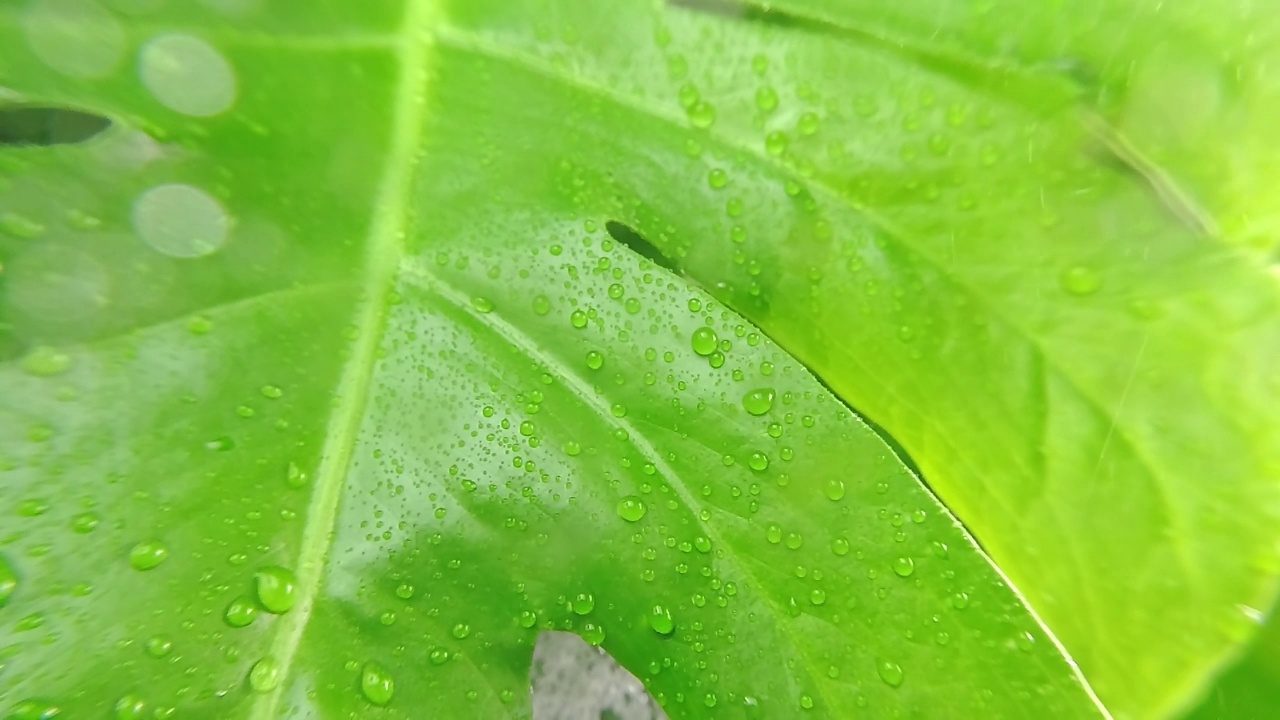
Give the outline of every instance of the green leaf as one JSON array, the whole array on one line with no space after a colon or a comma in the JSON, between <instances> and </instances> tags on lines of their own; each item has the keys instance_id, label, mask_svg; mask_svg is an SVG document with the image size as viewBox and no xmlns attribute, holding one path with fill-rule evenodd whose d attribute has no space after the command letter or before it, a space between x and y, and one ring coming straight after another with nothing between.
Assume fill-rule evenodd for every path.
<instances>
[{"instance_id":1,"label":"green leaf","mask_svg":"<svg viewBox=\"0 0 1280 720\"><path fill-rule=\"evenodd\" d=\"M570 159L536 155L610 135L665 158L702 134L666 121L655 130L611 113L612 95L586 87L568 65L522 57L499 33L528 26L547 37L611 32L606 16L653 32L668 14L647 4L556 4L561 19L508 3L407 4L405 18L393 4L176 2L43 0L0 9L0 80L8 102L28 109L65 106L110 117L114 128L86 143L0 147L5 363L0 366L0 465L3 469L3 682L14 716L137 716L526 717L530 653L539 630L571 630L611 651L678 717L954 712L985 717L1103 715L1063 651L960 527L881 440L804 369L737 314L610 238L617 199L601 197ZM616 35L617 68L650 39ZM650 166L630 160L606 170L642 183Z\"/></svg>"}]
</instances>

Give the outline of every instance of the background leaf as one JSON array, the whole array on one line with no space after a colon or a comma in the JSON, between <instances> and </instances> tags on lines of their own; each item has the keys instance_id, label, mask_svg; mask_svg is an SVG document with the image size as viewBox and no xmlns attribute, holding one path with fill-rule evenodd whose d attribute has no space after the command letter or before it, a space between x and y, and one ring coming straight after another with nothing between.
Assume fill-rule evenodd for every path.
<instances>
[{"instance_id":1,"label":"background leaf","mask_svg":"<svg viewBox=\"0 0 1280 720\"><path fill-rule=\"evenodd\" d=\"M658 18L650 4L529 6L411 3L403 20L394 4L270 3L41 0L3 7L0 32L6 101L27 107L64 105L112 118L115 127L86 144L0 148L5 322L0 408L3 507L5 698L17 718L48 714L142 716L525 716L532 641L542 629L571 630L611 650L679 717L892 714L923 716L938 708L983 717L1103 715L1062 650L962 530L870 429L744 319L609 238L617 200L586 184L572 152L549 162L507 144L548 151L607 131L663 157L698 136L680 125L647 126L608 113L571 71L507 57L475 20L571 35L559 12L588 27L606 11L651 28ZM627 42L617 46L619 70L633 67Z\"/></svg>"}]
</instances>

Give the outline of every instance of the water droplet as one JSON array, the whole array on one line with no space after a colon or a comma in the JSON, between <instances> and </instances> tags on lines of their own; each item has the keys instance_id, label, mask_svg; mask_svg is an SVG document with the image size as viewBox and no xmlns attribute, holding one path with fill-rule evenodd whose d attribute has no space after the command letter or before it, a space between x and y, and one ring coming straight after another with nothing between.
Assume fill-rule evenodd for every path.
<instances>
[{"instance_id":1,"label":"water droplet","mask_svg":"<svg viewBox=\"0 0 1280 720\"><path fill-rule=\"evenodd\" d=\"M205 335L212 331L213 327L212 321L207 317L198 315L189 319L187 323L187 330L194 335Z\"/></svg>"},{"instance_id":2,"label":"water droplet","mask_svg":"<svg viewBox=\"0 0 1280 720\"><path fill-rule=\"evenodd\" d=\"M850 551L850 544L845 538L836 538L832 540L831 547L833 553L838 556L846 556Z\"/></svg>"},{"instance_id":3,"label":"water droplet","mask_svg":"<svg viewBox=\"0 0 1280 720\"><path fill-rule=\"evenodd\" d=\"M126 694L118 699L114 706L115 720L142 720L145 716L145 711L146 707L143 699L133 694Z\"/></svg>"},{"instance_id":4,"label":"water droplet","mask_svg":"<svg viewBox=\"0 0 1280 720\"><path fill-rule=\"evenodd\" d=\"M901 577L908 577L914 572L914 563L911 558L903 557L899 557L892 562L893 569L895 573Z\"/></svg>"},{"instance_id":5,"label":"water droplet","mask_svg":"<svg viewBox=\"0 0 1280 720\"><path fill-rule=\"evenodd\" d=\"M877 660L877 672L881 679L887 684L895 688L900 686L904 679L904 673L900 665L891 661L885 660Z\"/></svg>"},{"instance_id":6,"label":"water droplet","mask_svg":"<svg viewBox=\"0 0 1280 720\"><path fill-rule=\"evenodd\" d=\"M604 357L602 353L593 350L586 353L586 361L587 367L593 370L598 370L604 365Z\"/></svg>"},{"instance_id":7,"label":"water droplet","mask_svg":"<svg viewBox=\"0 0 1280 720\"><path fill-rule=\"evenodd\" d=\"M458 623L453 626L451 633L453 637L460 640L469 637L471 630L470 624L465 623Z\"/></svg>"},{"instance_id":8,"label":"water droplet","mask_svg":"<svg viewBox=\"0 0 1280 720\"><path fill-rule=\"evenodd\" d=\"M774 389L770 388L760 388L751 390L744 394L742 401L742 405L747 412L754 416L761 416L766 414L772 409L776 393Z\"/></svg>"},{"instance_id":9,"label":"water droplet","mask_svg":"<svg viewBox=\"0 0 1280 720\"><path fill-rule=\"evenodd\" d=\"M791 532L786 535L785 542L785 546L793 550L799 549L803 543L803 537L799 533Z\"/></svg>"},{"instance_id":10,"label":"water droplet","mask_svg":"<svg viewBox=\"0 0 1280 720\"><path fill-rule=\"evenodd\" d=\"M550 312L551 306L550 300L544 295L536 295L532 302L532 308L534 313L539 316L545 316Z\"/></svg>"},{"instance_id":11,"label":"water droplet","mask_svg":"<svg viewBox=\"0 0 1280 720\"><path fill-rule=\"evenodd\" d=\"M146 643L146 652L151 656L155 658L163 658L171 653L173 646L172 640L165 636L157 635L148 639Z\"/></svg>"},{"instance_id":12,"label":"water droplet","mask_svg":"<svg viewBox=\"0 0 1280 720\"><path fill-rule=\"evenodd\" d=\"M285 568L277 566L268 566L257 571L254 577L255 593L262 608L273 614L283 614L292 609L297 599L297 580L293 572Z\"/></svg>"},{"instance_id":13,"label":"water droplet","mask_svg":"<svg viewBox=\"0 0 1280 720\"><path fill-rule=\"evenodd\" d=\"M780 131L774 131L767 135L765 141L765 147L767 152L772 155L781 155L786 149L790 140L787 135Z\"/></svg>"},{"instance_id":14,"label":"water droplet","mask_svg":"<svg viewBox=\"0 0 1280 720\"><path fill-rule=\"evenodd\" d=\"M968 593L962 592L956 592L951 597L951 604L956 609L963 609L967 607L970 599Z\"/></svg>"},{"instance_id":15,"label":"water droplet","mask_svg":"<svg viewBox=\"0 0 1280 720\"><path fill-rule=\"evenodd\" d=\"M810 594L810 603L817 606L823 605L826 600L826 592L820 589L813 589Z\"/></svg>"},{"instance_id":16,"label":"water droplet","mask_svg":"<svg viewBox=\"0 0 1280 720\"><path fill-rule=\"evenodd\" d=\"M252 666L248 678L249 685L254 692L261 693L271 692L279 686L281 679L281 668L278 662L273 658L268 656L259 660Z\"/></svg>"},{"instance_id":17,"label":"water droplet","mask_svg":"<svg viewBox=\"0 0 1280 720\"><path fill-rule=\"evenodd\" d=\"M62 709L51 701L44 699L26 699L13 706L6 716L6 720L52 720L62 715Z\"/></svg>"},{"instance_id":18,"label":"water droplet","mask_svg":"<svg viewBox=\"0 0 1280 720\"><path fill-rule=\"evenodd\" d=\"M1091 268L1084 266L1075 266L1066 270L1061 277L1062 287L1069 293L1080 296L1088 295L1097 291L1102 283L1101 277Z\"/></svg>"},{"instance_id":19,"label":"water droplet","mask_svg":"<svg viewBox=\"0 0 1280 720\"><path fill-rule=\"evenodd\" d=\"M766 538L769 543L774 544L780 543L782 539L782 530L780 526L774 523L770 523L766 528Z\"/></svg>"},{"instance_id":20,"label":"water droplet","mask_svg":"<svg viewBox=\"0 0 1280 720\"><path fill-rule=\"evenodd\" d=\"M148 571L157 567L167 559L169 552L166 546L157 541L147 541L135 545L130 552L130 565L135 569L141 571Z\"/></svg>"},{"instance_id":21,"label":"water droplet","mask_svg":"<svg viewBox=\"0 0 1280 720\"><path fill-rule=\"evenodd\" d=\"M23 23L28 45L43 62L60 73L79 78L102 78L114 73L125 56L126 38L123 28L113 15L99 4L90 0L41 0L31 4Z\"/></svg>"},{"instance_id":22,"label":"water droplet","mask_svg":"<svg viewBox=\"0 0 1280 720\"><path fill-rule=\"evenodd\" d=\"M481 296L477 296L470 299L472 306L478 313L485 314L491 313L495 307L493 303L490 299Z\"/></svg>"},{"instance_id":23,"label":"water droplet","mask_svg":"<svg viewBox=\"0 0 1280 720\"><path fill-rule=\"evenodd\" d=\"M767 113L777 109L779 102L779 98L777 92L770 86L765 85L758 89L756 93L756 104L759 109Z\"/></svg>"},{"instance_id":24,"label":"water droplet","mask_svg":"<svg viewBox=\"0 0 1280 720\"><path fill-rule=\"evenodd\" d=\"M402 583L396 587L395 593L397 597L407 600L412 598L415 593L415 587L409 583Z\"/></svg>"},{"instance_id":25,"label":"water droplet","mask_svg":"<svg viewBox=\"0 0 1280 720\"><path fill-rule=\"evenodd\" d=\"M25 372L38 377L51 377L60 375L68 371L72 363L70 356L64 352L48 346L37 346L23 358L21 365Z\"/></svg>"},{"instance_id":26,"label":"water droplet","mask_svg":"<svg viewBox=\"0 0 1280 720\"><path fill-rule=\"evenodd\" d=\"M570 316L570 322L573 327L579 329L585 328L588 321L588 316L583 310L574 310Z\"/></svg>"},{"instance_id":27,"label":"water droplet","mask_svg":"<svg viewBox=\"0 0 1280 720\"><path fill-rule=\"evenodd\" d=\"M650 608L648 620L651 628L657 633L664 636L669 636L674 633L675 624L671 613L669 609L661 605L655 605Z\"/></svg>"},{"instance_id":28,"label":"water droplet","mask_svg":"<svg viewBox=\"0 0 1280 720\"><path fill-rule=\"evenodd\" d=\"M748 458L748 464L751 469L758 472L762 472L768 468L769 464L768 458L764 453L756 451L757 452L752 452Z\"/></svg>"},{"instance_id":29,"label":"water droplet","mask_svg":"<svg viewBox=\"0 0 1280 720\"><path fill-rule=\"evenodd\" d=\"M272 385L265 385L260 388L260 392L263 397L270 399L279 399L283 394L282 388Z\"/></svg>"},{"instance_id":30,"label":"water droplet","mask_svg":"<svg viewBox=\"0 0 1280 720\"><path fill-rule=\"evenodd\" d=\"M304 487L308 480L307 475L296 463L290 462L286 469L286 485L291 488L296 489Z\"/></svg>"},{"instance_id":31,"label":"water droplet","mask_svg":"<svg viewBox=\"0 0 1280 720\"><path fill-rule=\"evenodd\" d=\"M819 118L814 112L805 112L799 117L798 128L802 134L808 136L813 135L819 130Z\"/></svg>"},{"instance_id":32,"label":"water droplet","mask_svg":"<svg viewBox=\"0 0 1280 720\"><path fill-rule=\"evenodd\" d=\"M706 326L697 328L692 334L691 339L691 345L694 352L701 356L708 356L716 351L719 341L717 333L710 328Z\"/></svg>"},{"instance_id":33,"label":"water droplet","mask_svg":"<svg viewBox=\"0 0 1280 720\"><path fill-rule=\"evenodd\" d=\"M173 33L158 36L148 41L140 51L138 65L140 76L143 84L159 102L171 110L194 117L211 117L227 110L236 102L237 82L233 68L216 49L203 40L187 34Z\"/></svg>"},{"instance_id":34,"label":"water droplet","mask_svg":"<svg viewBox=\"0 0 1280 720\"><path fill-rule=\"evenodd\" d=\"M224 612L224 620L230 626L236 628L246 627L254 621L257 613L257 606L250 597L240 596L231 601Z\"/></svg>"},{"instance_id":35,"label":"water droplet","mask_svg":"<svg viewBox=\"0 0 1280 720\"><path fill-rule=\"evenodd\" d=\"M28 499L23 501L19 504L17 514L22 517L35 517L45 514L49 509L50 505L46 500L40 499Z\"/></svg>"},{"instance_id":36,"label":"water droplet","mask_svg":"<svg viewBox=\"0 0 1280 720\"><path fill-rule=\"evenodd\" d=\"M537 613L526 610L521 612L518 621L521 627L528 629L534 627L537 622Z\"/></svg>"},{"instance_id":37,"label":"water droplet","mask_svg":"<svg viewBox=\"0 0 1280 720\"><path fill-rule=\"evenodd\" d=\"M593 622L586 622L583 626L581 635L584 641L593 646L599 646L603 644L606 634L603 627Z\"/></svg>"},{"instance_id":38,"label":"water droplet","mask_svg":"<svg viewBox=\"0 0 1280 720\"><path fill-rule=\"evenodd\" d=\"M11 599L18 587L18 577L16 572L12 565L4 555L0 555L0 608L5 607Z\"/></svg>"},{"instance_id":39,"label":"water droplet","mask_svg":"<svg viewBox=\"0 0 1280 720\"><path fill-rule=\"evenodd\" d=\"M392 701L392 697L396 692L396 682L384 667L373 661L368 661L360 670L360 692L364 695L366 700L379 706L383 706Z\"/></svg>"},{"instance_id":40,"label":"water droplet","mask_svg":"<svg viewBox=\"0 0 1280 720\"><path fill-rule=\"evenodd\" d=\"M709 553L712 547L712 544L710 539L704 536L697 536L694 541L694 547L700 552L704 554Z\"/></svg>"},{"instance_id":41,"label":"water droplet","mask_svg":"<svg viewBox=\"0 0 1280 720\"><path fill-rule=\"evenodd\" d=\"M691 124L696 128L704 129L712 126L716 119L716 112L714 107L705 101L697 100L688 108L688 113Z\"/></svg>"},{"instance_id":42,"label":"water droplet","mask_svg":"<svg viewBox=\"0 0 1280 720\"><path fill-rule=\"evenodd\" d=\"M836 501L843 499L846 493L846 488L844 482L838 479L829 479L824 486L824 493L829 500Z\"/></svg>"},{"instance_id":43,"label":"water droplet","mask_svg":"<svg viewBox=\"0 0 1280 720\"><path fill-rule=\"evenodd\" d=\"M643 518L647 511L647 509L643 501L638 496L628 496L620 500L616 507L616 511L619 516L628 522L636 522Z\"/></svg>"},{"instance_id":44,"label":"water droplet","mask_svg":"<svg viewBox=\"0 0 1280 720\"><path fill-rule=\"evenodd\" d=\"M710 171L708 175L708 185L713 189L720 189L726 187L728 180L728 175L726 171L719 168L715 168Z\"/></svg>"},{"instance_id":45,"label":"water droplet","mask_svg":"<svg viewBox=\"0 0 1280 720\"><path fill-rule=\"evenodd\" d=\"M562 448L565 454L571 457L577 457L581 452L581 448L580 444L574 441L568 441L564 443L563 448Z\"/></svg>"},{"instance_id":46,"label":"water droplet","mask_svg":"<svg viewBox=\"0 0 1280 720\"><path fill-rule=\"evenodd\" d=\"M595 600L593 594L587 592L583 592L576 595L571 604L572 611L579 615L587 615L595 608Z\"/></svg>"},{"instance_id":47,"label":"water droplet","mask_svg":"<svg viewBox=\"0 0 1280 720\"><path fill-rule=\"evenodd\" d=\"M805 694L800 696L799 703L802 709L809 710L813 708L815 704L813 698L809 695Z\"/></svg>"}]
</instances>

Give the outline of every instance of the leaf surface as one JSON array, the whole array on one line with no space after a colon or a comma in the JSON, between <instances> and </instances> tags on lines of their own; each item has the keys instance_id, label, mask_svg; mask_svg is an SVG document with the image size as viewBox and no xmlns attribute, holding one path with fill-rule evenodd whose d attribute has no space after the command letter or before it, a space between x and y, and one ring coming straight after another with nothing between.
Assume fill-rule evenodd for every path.
<instances>
[{"instance_id":1,"label":"leaf surface","mask_svg":"<svg viewBox=\"0 0 1280 720\"><path fill-rule=\"evenodd\" d=\"M678 717L847 717L856 713L1017 717L1045 709L1060 717L1103 715L1063 651L960 527L878 437L803 368L736 313L608 237L620 201L638 202L644 185L613 197L563 149L608 133L654 153L601 171L637 183L703 135L654 111L618 116L613 96L586 84L567 55L528 59L494 33L518 24L574 45L608 15L651 33L668 17L646 3L519 5L360 4L43 0L0 7L0 80L6 103L69 107L113 118L114 127L86 144L0 147L0 258L4 288L0 415L3 696L15 718L48 715L142 717L526 717L529 659L539 630L571 630L611 651ZM627 57L653 41L617 35L618 77L645 66Z\"/></svg>"}]
</instances>

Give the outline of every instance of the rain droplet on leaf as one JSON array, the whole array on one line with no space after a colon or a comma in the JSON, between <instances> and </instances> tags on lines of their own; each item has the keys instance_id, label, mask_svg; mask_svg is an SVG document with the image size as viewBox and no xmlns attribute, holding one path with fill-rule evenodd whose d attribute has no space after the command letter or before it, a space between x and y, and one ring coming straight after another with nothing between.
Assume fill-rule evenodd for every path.
<instances>
[{"instance_id":1,"label":"rain droplet on leaf","mask_svg":"<svg viewBox=\"0 0 1280 720\"><path fill-rule=\"evenodd\" d=\"M257 571L254 577L255 591L259 604L267 611L274 614L283 614L292 609L297 599L297 580L293 572L285 568L277 566L268 566Z\"/></svg>"}]
</instances>

